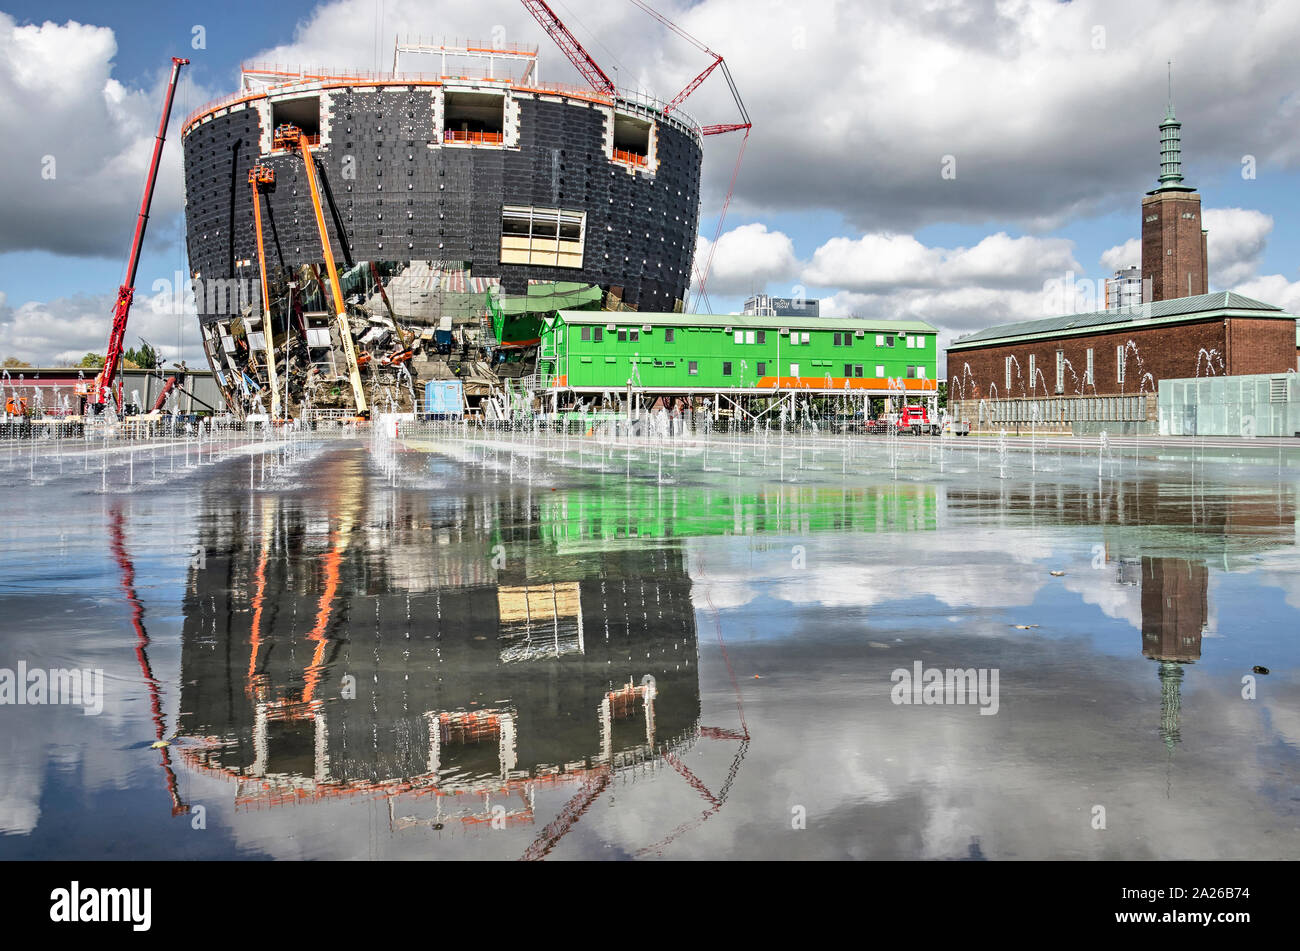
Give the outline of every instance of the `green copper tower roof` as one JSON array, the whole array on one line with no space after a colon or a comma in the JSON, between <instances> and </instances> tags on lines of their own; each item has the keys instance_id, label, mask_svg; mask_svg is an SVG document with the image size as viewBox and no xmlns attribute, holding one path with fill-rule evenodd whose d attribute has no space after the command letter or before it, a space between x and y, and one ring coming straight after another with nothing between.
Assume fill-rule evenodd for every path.
<instances>
[{"instance_id":1,"label":"green copper tower roof","mask_svg":"<svg viewBox=\"0 0 1300 951\"><path fill-rule=\"evenodd\" d=\"M1190 192L1196 190L1192 187L1184 184L1181 163L1181 123L1176 119L1172 95L1172 82L1170 77L1168 104L1166 114L1159 127L1161 135L1161 163L1158 187L1147 194L1155 194L1168 191L1179 191Z\"/></svg>"}]
</instances>

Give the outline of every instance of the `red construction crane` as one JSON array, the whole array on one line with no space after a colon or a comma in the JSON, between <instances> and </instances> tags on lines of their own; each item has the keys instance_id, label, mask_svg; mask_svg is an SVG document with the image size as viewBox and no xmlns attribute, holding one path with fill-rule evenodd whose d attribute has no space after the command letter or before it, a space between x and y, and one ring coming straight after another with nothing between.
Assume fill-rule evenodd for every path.
<instances>
[{"instance_id":1,"label":"red construction crane","mask_svg":"<svg viewBox=\"0 0 1300 951\"><path fill-rule=\"evenodd\" d=\"M167 378L162 389L155 401L152 408L152 412L157 412L161 411L167 400L178 383L178 374L173 374Z\"/></svg>"},{"instance_id":2,"label":"red construction crane","mask_svg":"<svg viewBox=\"0 0 1300 951\"><path fill-rule=\"evenodd\" d=\"M723 57L689 34L670 20L659 13L642 0L630 0L633 4L648 14L672 32L712 58L712 62L683 88L664 109L665 116L679 106L720 66L741 116L742 122L706 125L701 128L702 134L708 136L743 130L745 134L740 146L727 193L722 206L709 252L702 271L697 266L696 271L699 282L696 298L696 307L701 300L708 301L706 287L714 252L721 235L740 168L752 123L733 79Z\"/></svg>"},{"instance_id":3,"label":"red construction crane","mask_svg":"<svg viewBox=\"0 0 1300 951\"><path fill-rule=\"evenodd\" d=\"M173 57L171 74L164 105L154 145L150 167L140 207L125 279L119 289L113 315L113 322L103 368L97 377L93 401L99 405L105 403L116 376L123 349L126 327L135 289L134 284L160 160L180 69L189 63L189 59Z\"/></svg>"},{"instance_id":4,"label":"red construction crane","mask_svg":"<svg viewBox=\"0 0 1300 951\"><path fill-rule=\"evenodd\" d=\"M587 81L596 91L609 95L615 95L615 84L587 52L544 0L523 0L523 4L557 44Z\"/></svg>"},{"instance_id":5,"label":"red construction crane","mask_svg":"<svg viewBox=\"0 0 1300 951\"><path fill-rule=\"evenodd\" d=\"M745 134L738 151L736 162L703 270L695 268L699 283L695 304L707 299L706 287L714 252L721 235L739 172L752 123L724 58L649 6L644 0L630 1L675 34L712 58L712 62L684 87L664 108L663 116L678 108L719 66L735 101L742 121L733 123L713 124L701 127L701 134L708 136L743 130ZM544 0L523 0L524 4L595 90L611 96L616 95L614 84L587 52Z\"/></svg>"}]
</instances>

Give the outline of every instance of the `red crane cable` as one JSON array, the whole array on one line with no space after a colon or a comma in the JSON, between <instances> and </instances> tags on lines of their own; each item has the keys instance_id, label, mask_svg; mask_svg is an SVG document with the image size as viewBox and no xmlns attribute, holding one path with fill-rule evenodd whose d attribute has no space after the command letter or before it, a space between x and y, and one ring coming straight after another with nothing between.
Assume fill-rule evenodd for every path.
<instances>
[{"instance_id":1,"label":"red crane cable","mask_svg":"<svg viewBox=\"0 0 1300 951\"><path fill-rule=\"evenodd\" d=\"M697 304L706 294L707 281L710 274L712 262L725 221L727 212L733 196L736 183L751 128L748 123L737 128L743 128L745 133L740 146L730 182L728 191L719 216L713 239L711 243L696 298Z\"/></svg>"}]
</instances>

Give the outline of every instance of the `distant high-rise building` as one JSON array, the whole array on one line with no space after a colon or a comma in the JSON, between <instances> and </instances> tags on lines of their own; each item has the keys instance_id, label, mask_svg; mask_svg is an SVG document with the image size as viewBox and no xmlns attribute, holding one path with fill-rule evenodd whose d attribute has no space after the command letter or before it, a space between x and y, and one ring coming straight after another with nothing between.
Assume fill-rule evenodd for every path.
<instances>
[{"instance_id":1,"label":"distant high-rise building","mask_svg":"<svg viewBox=\"0 0 1300 951\"><path fill-rule=\"evenodd\" d=\"M799 317L820 317L819 299L789 298L779 298L766 295L755 295L747 299L742 314L753 316Z\"/></svg>"},{"instance_id":2,"label":"distant high-rise building","mask_svg":"<svg viewBox=\"0 0 1300 951\"><path fill-rule=\"evenodd\" d=\"M1111 278L1105 280L1105 309L1113 309L1127 307L1141 304L1143 299L1143 283L1140 265L1132 265L1117 270Z\"/></svg>"}]
</instances>

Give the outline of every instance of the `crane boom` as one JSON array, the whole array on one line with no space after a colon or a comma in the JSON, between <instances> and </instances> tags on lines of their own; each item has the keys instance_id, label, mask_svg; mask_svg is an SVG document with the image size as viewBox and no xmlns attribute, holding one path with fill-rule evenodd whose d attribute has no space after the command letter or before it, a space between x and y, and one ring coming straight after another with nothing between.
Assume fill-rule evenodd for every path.
<instances>
[{"instance_id":1,"label":"crane boom","mask_svg":"<svg viewBox=\"0 0 1300 951\"><path fill-rule=\"evenodd\" d=\"M611 95L615 94L615 84L587 52L544 0L523 0L523 4L566 55L595 91Z\"/></svg>"},{"instance_id":2,"label":"crane boom","mask_svg":"<svg viewBox=\"0 0 1300 951\"><path fill-rule=\"evenodd\" d=\"M297 126L287 124L276 127L274 134L274 146L290 149L299 148L303 159L314 213L320 237L344 355L354 396L355 407L359 415L368 415L368 408L342 290L324 216L316 175L315 164L307 138Z\"/></svg>"},{"instance_id":3,"label":"crane boom","mask_svg":"<svg viewBox=\"0 0 1300 951\"><path fill-rule=\"evenodd\" d=\"M723 63L723 58L718 54L711 64L707 67L682 89L664 109L665 116L675 109L700 86L717 67Z\"/></svg>"},{"instance_id":4,"label":"crane boom","mask_svg":"<svg viewBox=\"0 0 1300 951\"><path fill-rule=\"evenodd\" d=\"M258 164L249 169L248 180L251 186L254 212L254 223L260 275L263 329L266 348L269 388L271 392L271 419L279 418L280 406L272 316L270 306L262 223L260 194L262 185L273 185L275 180L274 170L268 166Z\"/></svg>"},{"instance_id":5,"label":"crane boom","mask_svg":"<svg viewBox=\"0 0 1300 951\"><path fill-rule=\"evenodd\" d=\"M122 353L127 323L134 294L134 288L140 253L146 228L168 123L180 70L191 61L185 58L173 57L171 74L165 97L164 105L153 149L150 167L139 211L124 282L119 288L104 365L96 381L94 402L103 405L117 373Z\"/></svg>"}]
</instances>

